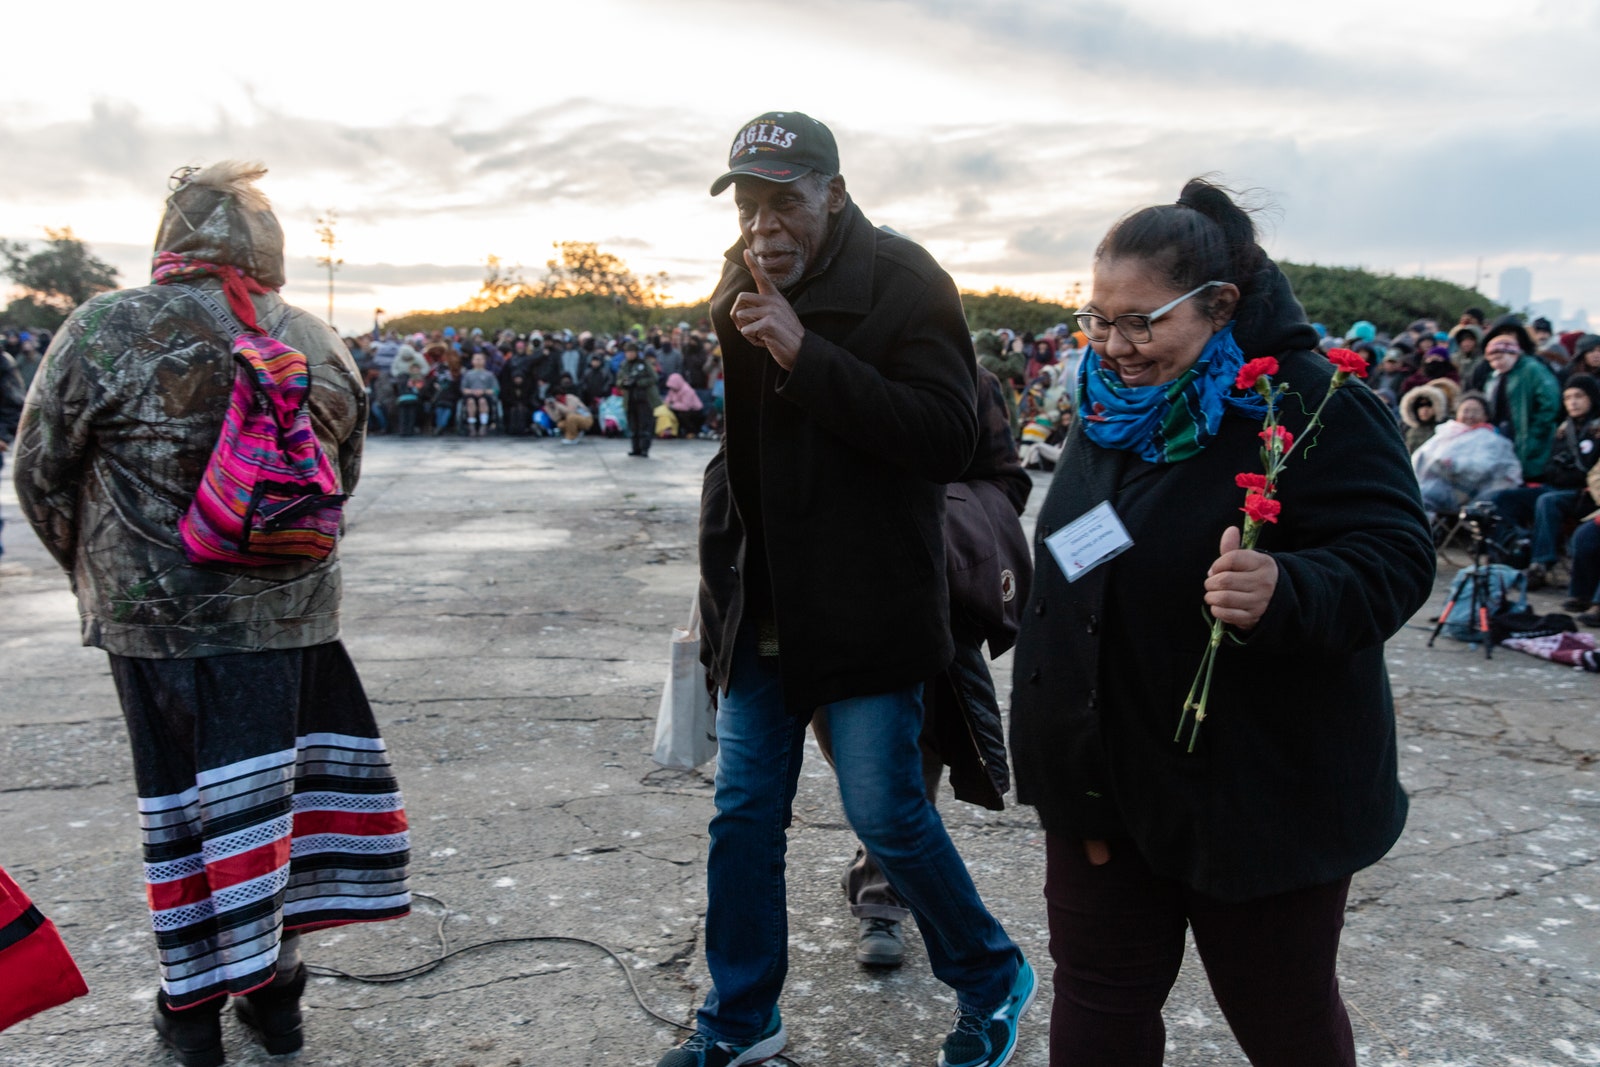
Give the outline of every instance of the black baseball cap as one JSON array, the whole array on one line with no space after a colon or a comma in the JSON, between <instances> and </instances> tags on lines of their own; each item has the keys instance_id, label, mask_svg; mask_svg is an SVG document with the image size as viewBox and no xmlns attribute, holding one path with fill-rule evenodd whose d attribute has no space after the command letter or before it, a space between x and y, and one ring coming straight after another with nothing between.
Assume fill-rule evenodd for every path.
<instances>
[{"instance_id":1,"label":"black baseball cap","mask_svg":"<svg viewBox=\"0 0 1600 1067\"><path fill-rule=\"evenodd\" d=\"M773 111L763 114L745 124L734 138L729 151L729 169L710 186L710 195L717 196L740 175L748 175L772 182L790 183L814 171L833 176L839 172L838 149L832 133L824 124L802 113Z\"/></svg>"}]
</instances>

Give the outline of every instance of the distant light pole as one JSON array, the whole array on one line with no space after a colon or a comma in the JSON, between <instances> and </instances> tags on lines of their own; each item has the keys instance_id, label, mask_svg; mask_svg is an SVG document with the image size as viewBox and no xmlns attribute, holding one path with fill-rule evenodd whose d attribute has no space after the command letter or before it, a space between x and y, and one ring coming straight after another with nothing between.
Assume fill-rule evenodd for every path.
<instances>
[{"instance_id":1,"label":"distant light pole","mask_svg":"<svg viewBox=\"0 0 1600 1067\"><path fill-rule=\"evenodd\" d=\"M336 258L335 253L338 241L335 229L338 219L335 211L330 209L317 219L317 228L315 232L326 250L324 255L317 258L316 262L328 271L328 311L327 320L330 326L334 326L334 274L344 262L341 258Z\"/></svg>"}]
</instances>

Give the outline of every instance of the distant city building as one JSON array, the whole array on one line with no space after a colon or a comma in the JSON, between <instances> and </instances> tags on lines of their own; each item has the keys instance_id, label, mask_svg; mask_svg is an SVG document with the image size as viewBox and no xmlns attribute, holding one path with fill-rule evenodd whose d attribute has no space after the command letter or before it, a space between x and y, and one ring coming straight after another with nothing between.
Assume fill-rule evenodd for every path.
<instances>
[{"instance_id":1,"label":"distant city building","mask_svg":"<svg viewBox=\"0 0 1600 1067\"><path fill-rule=\"evenodd\" d=\"M1587 333L1592 332L1588 312L1583 308L1577 308L1560 325L1560 330L1569 331L1575 330Z\"/></svg>"},{"instance_id":2,"label":"distant city building","mask_svg":"<svg viewBox=\"0 0 1600 1067\"><path fill-rule=\"evenodd\" d=\"M1511 267L1502 271L1499 280L1499 302L1514 311L1527 309L1531 301L1532 281L1531 271L1521 267Z\"/></svg>"},{"instance_id":3,"label":"distant city building","mask_svg":"<svg viewBox=\"0 0 1600 1067\"><path fill-rule=\"evenodd\" d=\"M1557 298L1528 302L1527 307L1529 321L1542 317L1549 320L1553 325L1562 322L1563 301Z\"/></svg>"}]
</instances>

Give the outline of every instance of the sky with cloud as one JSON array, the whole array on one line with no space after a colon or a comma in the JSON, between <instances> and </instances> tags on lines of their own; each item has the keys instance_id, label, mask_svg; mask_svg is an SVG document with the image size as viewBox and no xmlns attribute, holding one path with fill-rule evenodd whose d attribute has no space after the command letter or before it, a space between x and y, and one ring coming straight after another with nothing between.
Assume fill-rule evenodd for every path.
<instances>
[{"instance_id":1,"label":"sky with cloud","mask_svg":"<svg viewBox=\"0 0 1600 1067\"><path fill-rule=\"evenodd\" d=\"M1600 216L1592 190L1600 173L1599 0L1350 0L1321 6L1245 0L1217 6L1158 0L810 0L808 4L723 0L481 3L404 17L393 4L302 2L150 10L94 0L74 6L70 25L47 4L7 12L9 54L0 88L0 237L41 238L44 227L70 226L132 284L141 281L170 171L229 157L259 159L289 242L289 298L314 309L326 307L315 219L336 210L344 264L336 278L337 324L353 331L373 313L459 305L475 292L490 253L539 277L556 240L594 240L641 272L667 271L673 297L691 301L709 293L722 251L736 235L731 198L706 195L743 121L768 109L803 109L834 129L848 186L869 216L925 243L966 289L1002 286L1061 299L1087 277L1094 245L1115 218L1142 204L1172 200L1186 177L1205 173L1256 193L1267 249L1281 258L1447 278L1497 295L1499 271L1517 265L1533 271L1533 297L1600 316Z\"/></svg>"}]
</instances>

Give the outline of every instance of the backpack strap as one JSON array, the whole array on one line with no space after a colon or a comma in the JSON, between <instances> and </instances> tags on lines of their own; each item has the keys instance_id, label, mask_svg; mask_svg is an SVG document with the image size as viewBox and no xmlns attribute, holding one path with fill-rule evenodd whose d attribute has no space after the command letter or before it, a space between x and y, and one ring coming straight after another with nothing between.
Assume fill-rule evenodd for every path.
<instances>
[{"instance_id":1,"label":"backpack strap","mask_svg":"<svg viewBox=\"0 0 1600 1067\"><path fill-rule=\"evenodd\" d=\"M209 291L195 286L178 283L167 283L172 287L184 290L211 313L216 322L226 330L232 339L236 340L248 331L229 307L220 301ZM274 329L266 332L266 336L281 341L280 333L287 326L289 317L285 314Z\"/></svg>"}]
</instances>

